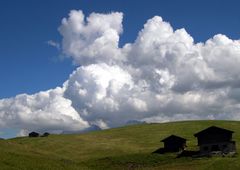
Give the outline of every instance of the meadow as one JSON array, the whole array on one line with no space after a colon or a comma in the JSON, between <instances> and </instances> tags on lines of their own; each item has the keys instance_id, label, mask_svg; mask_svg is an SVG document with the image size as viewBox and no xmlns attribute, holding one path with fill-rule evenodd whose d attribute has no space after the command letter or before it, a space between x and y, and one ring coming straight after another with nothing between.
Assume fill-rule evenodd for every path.
<instances>
[{"instance_id":1,"label":"meadow","mask_svg":"<svg viewBox=\"0 0 240 170\"><path fill-rule=\"evenodd\" d=\"M198 150L197 141L193 134L206 128L213 125L228 129L234 131L233 138L236 142L237 148L239 154L240 149L240 121L207 121L190 121L163 123L134 125L93 132L82 134L60 135L51 135L47 137L39 137L35 138L21 137L5 140L0 140L0 170L72 170L97 169L112 169L116 170L127 169L142 169L150 170L154 169L175 170L210 170L215 169L219 170L236 169L240 169L240 158L237 153L236 157L212 157L194 158L188 157L176 158L176 153L170 153L161 155L151 153L164 145L159 141L171 134L177 135L187 139L187 150Z\"/></svg>"}]
</instances>

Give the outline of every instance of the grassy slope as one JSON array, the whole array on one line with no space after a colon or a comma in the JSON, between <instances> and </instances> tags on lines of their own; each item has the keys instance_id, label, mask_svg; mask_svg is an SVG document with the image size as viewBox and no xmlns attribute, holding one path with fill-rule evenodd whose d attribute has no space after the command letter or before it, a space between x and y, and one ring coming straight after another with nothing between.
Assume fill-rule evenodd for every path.
<instances>
[{"instance_id":1,"label":"grassy slope","mask_svg":"<svg viewBox=\"0 0 240 170\"><path fill-rule=\"evenodd\" d=\"M176 169L180 170L195 169L193 170L202 169L240 169L240 155L233 158L225 157L201 158L197 159L187 158L175 158L175 154L158 155L150 153L163 145L159 141L163 138L171 134L179 135L188 139L187 144L189 150L197 149L196 140L193 136L193 134L209 126L214 125L229 129L235 131L233 138L237 141L237 148L240 148L239 144L240 140L240 122L234 121L190 121L188 122L181 122L157 124L148 124L131 126L78 135L53 135L43 138L17 138L9 140L0 140L0 169L14 169L18 170L27 169L55 169L59 170L64 169L146 169Z\"/></svg>"}]
</instances>

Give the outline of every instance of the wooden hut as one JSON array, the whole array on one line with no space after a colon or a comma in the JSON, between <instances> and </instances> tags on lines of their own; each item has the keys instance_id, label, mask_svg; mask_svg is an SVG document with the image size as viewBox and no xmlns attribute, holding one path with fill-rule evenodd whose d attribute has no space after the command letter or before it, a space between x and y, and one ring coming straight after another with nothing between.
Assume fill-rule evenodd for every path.
<instances>
[{"instance_id":1,"label":"wooden hut","mask_svg":"<svg viewBox=\"0 0 240 170\"><path fill-rule=\"evenodd\" d=\"M186 139L178 136L173 135L169 136L165 138L162 140L160 141L164 143L164 148L165 152L177 152L181 150L184 150L186 146Z\"/></svg>"},{"instance_id":2,"label":"wooden hut","mask_svg":"<svg viewBox=\"0 0 240 170\"><path fill-rule=\"evenodd\" d=\"M35 132L31 132L30 134L29 132L29 137L39 137L39 133Z\"/></svg>"},{"instance_id":3,"label":"wooden hut","mask_svg":"<svg viewBox=\"0 0 240 170\"><path fill-rule=\"evenodd\" d=\"M40 137L46 137L50 135L50 133L46 132Z\"/></svg>"},{"instance_id":4,"label":"wooden hut","mask_svg":"<svg viewBox=\"0 0 240 170\"><path fill-rule=\"evenodd\" d=\"M232 134L234 133L233 131L218 127L214 126L212 126L199 132L193 135L196 137L197 137L199 149L201 154L209 154L214 152L218 152L218 151L222 153L236 152L236 148L235 141L232 141Z\"/></svg>"}]
</instances>

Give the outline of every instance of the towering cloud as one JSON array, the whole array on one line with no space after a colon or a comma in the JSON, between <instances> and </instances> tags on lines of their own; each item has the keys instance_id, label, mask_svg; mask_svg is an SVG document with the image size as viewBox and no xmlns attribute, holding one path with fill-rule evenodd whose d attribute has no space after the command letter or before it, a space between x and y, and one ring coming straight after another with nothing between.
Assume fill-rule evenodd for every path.
<instances>
[{"instance_id":1,"label":"towering cloud","mask_svg":"<svg viewBox=\"0 0 240 170\"><path fill-rule=\"evenodd\" d=\"M68 19L64 18L62 21L62 25L60 26L59 30L63 37L63 52L68 56L72 57L74 60L74 62L81 65L102 62L110 63L116 60L123 60L122 56L118 47L119 35L122 31L122 23L123 13L113 13L105 15L103 14L92 13L85 21L84 14L80 11L76 11L74 10L70 12Z\"/></svg>"},{"instance_id":2,"label":"towering cloud","mask_svg":"<svg viewBox=\"0 0 240 170\"><path fill-rule=\"evenodd\" d=\"M197 119L229 119L240 120L240 109L240 40L230 40L227 36L219 34L203 43L195 43L192 37L183 29L173 30L171 25L158 16L148 20L133 43L128 43L119 48L119 37L123 30L122 25L123 13L117 13L101 14L93 13L85 19L83 12L72 10L67 18L63 19L59 31L63 37L62 46L64 55L72 58L74 63L79 66L60 87L32 95L21 94L13 98L0 100L0 126L18 128L23 130L74 131L84 130L94 124L104 128L119 126L130 120L144 120L148 122L158 122Z\"/></svg>"}]
</instances>

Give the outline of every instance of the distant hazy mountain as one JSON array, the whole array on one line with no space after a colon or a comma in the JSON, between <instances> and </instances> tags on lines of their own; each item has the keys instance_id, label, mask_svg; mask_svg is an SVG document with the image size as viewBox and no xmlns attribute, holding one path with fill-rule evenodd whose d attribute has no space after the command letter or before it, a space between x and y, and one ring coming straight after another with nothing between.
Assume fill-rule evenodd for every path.
<instances>
[{"instance_id":1,"label":"distant hazy mountain","mask_svg":"<svg viewBox=\"0 0 240 170\"><path fill-rule=\"evenodd\" d=\"M91 125L90 127L83 130L77 131L63 131L62 134L77 134L89 132L93 131L97 131L102 130L99 126L95 125Z\"/></svg>"},{"instance_id":2,"label":"distant hazy mountain","mask_svg":"<svg viewBox=\"0 0 240 170\"><path fill-rule=\"evenodd\" d=\"M145 124L147 122L144 121L134 120L130 120L126 122L126 125L132 125L141 124Z\"/></svg>"},{"instance_id":3,"label":"distant hazy mountain","mask_svg":"<svg viewBox=\"0 0 240 170\"><path fill-rule=\"evenodd\" d=\"M95 125L91 125L90 127L82 131L84 132L97 131L102 130L99 126Z\"/></svg>"}]
</instances>

